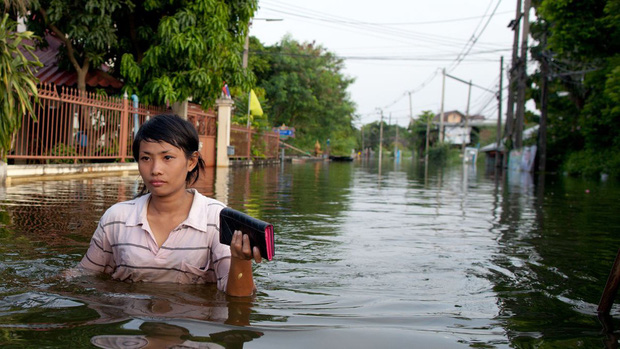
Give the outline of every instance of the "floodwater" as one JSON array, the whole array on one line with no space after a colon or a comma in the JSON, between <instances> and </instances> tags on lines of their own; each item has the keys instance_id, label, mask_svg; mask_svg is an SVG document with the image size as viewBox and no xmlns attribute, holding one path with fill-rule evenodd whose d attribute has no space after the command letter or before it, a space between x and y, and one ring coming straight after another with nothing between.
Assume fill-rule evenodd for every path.
<instances>
[{"instance_id":1,"label":"floodwater","mask_svg":"<svg viewBox=\"0 0 620 349\"><path fill-rule=\"evenodd\" d=\"M164 348L168 347L231 348L617 348L617 337L604 333L595 311L620 244L619 185L613 181L590 181L559 176L535 178L528 174L494 175L481 164L440 168L406 160L399 163L384 161L381 170L374 162L284 164L266 167L209 170L198 186L200 191L276 226L276 259L254 266L259 293L251 299L225 297L212 286L124 283L96 275L65 280L61 273L79 262L103 211L115 202L132 198L138 190L138 176L31 182L7 186L0 193L0 345L4 348ZM612 324L618 326L619 307L612 307Z\"/></svg>"}]
</instances>

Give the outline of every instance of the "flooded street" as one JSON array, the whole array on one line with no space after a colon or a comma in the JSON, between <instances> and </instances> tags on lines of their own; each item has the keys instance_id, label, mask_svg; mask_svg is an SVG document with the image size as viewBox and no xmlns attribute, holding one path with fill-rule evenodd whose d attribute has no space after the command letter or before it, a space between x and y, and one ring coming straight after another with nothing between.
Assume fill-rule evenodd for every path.
<instances>
[{"instance_id":1,"label":"flooded street","mask_svg":"<svg viewBox=\"0 0 620 349\"><path fill-rule=\"evenodd\" d=\"M617 347L617 339L605 337L595 311L620 243L619 183L591 181L560 176L536 178L524 173L496 176L480 166L428 167L409 160L399 163L385 162L380 170L375 162L286 164L253 168L209 169L197 186L202 193L274 225L276 236L275 260L254 266L259 294L252 300L228 298L213 286L128 284L97 276L66 280L59 275L79 262L101 215L114 202L131 199L138 191L138 176L31 182L4 187L0 195L0 344L4 347L151 347L268 348L462 348L473 347L496 348L606 348ZM611 312L617 327L620 310L615 305Z\"/></svg>"}]
</instances>

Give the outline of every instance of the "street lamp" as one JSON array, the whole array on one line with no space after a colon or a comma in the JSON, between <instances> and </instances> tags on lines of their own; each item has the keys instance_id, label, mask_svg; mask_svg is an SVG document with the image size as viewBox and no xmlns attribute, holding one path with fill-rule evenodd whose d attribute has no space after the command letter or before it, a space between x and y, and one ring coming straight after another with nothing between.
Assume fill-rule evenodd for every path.
<instances>
[{"instance_id":1,"label":"street lamp","mask_svg":"<svg viewBox=\"0 0 620 349\"><path fill-rule=\"evenodd\" d=\"M249 22L247 33L246 31L244 49L242 59L242 67L245 73L248 66L249 46L249 29L252 25L252 21ZM250 129L250 116L251 90L248 94L248 111L247 128ZM262 18L254 18L254 20L262 20L270 22L275 21L281 21L284 19Z\"/></svg>"},{"instance_id":2,"label":"street lamp","mask_svg":"<svg viewBox=\"0 0 620 349\"><path fill-rule=\"evenodd\" d=\"M242 60L242 66L245 70L246 69L248 65L249 45L249 29L252 24L252 21L250 21L248 27L248 29L246 34L244 48ZM252 20L263 20L269 22L279 21L283 21L283 19L269 18L255 18Z\"/></svg>"}]
</instances>

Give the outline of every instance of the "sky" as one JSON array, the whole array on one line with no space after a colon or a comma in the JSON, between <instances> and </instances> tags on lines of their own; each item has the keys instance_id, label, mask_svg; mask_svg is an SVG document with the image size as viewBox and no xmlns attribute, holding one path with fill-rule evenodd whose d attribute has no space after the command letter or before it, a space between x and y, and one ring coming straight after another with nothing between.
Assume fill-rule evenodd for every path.
<instances>
[{"instance_id":1,"label":"sky","mask_svg":"<svg viewBox=\"0 0 620 349\"><path fill-rule=\"evenodd\" d=\"M516 0L393 0L371 1L347 0L316 0L304 2L296 0L259 0L259 8L251 25L250 34L266 45L275 45L287 34L299 42L314 42L344 59L344 74L356 80L348 89L351 100L357 105L358 126L380 120L382 113L385 121L406 127L411 117L416 118L422 111L429 110L438 114L441 108L442 84L442 69L446 68L444 111L458 110L464 113L468 103L468 80L472 83L469 111L471 115L480 114L491 120L497 121L498 109L496 94L499 87L500 57L504 56L504 69L510 66L514 33L507 25L515 17ZM504 72L503 85L505 90L507 78ZM506 105L504 101L502 108L505 114Z\"/></svg>"}]
</instances>

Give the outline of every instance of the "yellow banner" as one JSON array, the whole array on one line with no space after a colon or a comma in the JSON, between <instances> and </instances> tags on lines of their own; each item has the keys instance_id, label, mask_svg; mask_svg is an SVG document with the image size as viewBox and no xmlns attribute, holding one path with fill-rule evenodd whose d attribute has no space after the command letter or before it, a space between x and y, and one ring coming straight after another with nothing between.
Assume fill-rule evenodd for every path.
<instances>
[{"instance_id":1,"label":"yellow banner","mask_svg":"<svg viewBox=\"0 0 620 349\"><path fill-rule=\"evenodd\" d=\"M251 115L256 116L261 116L263 115L263 111L261 107L260 103L256 95L252 89L250 92L250 104L249 102L250 111Z\"/></svg>"}]
</instances>

